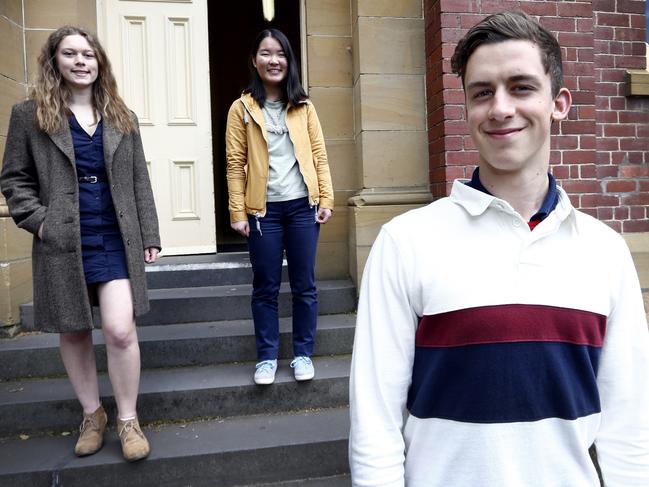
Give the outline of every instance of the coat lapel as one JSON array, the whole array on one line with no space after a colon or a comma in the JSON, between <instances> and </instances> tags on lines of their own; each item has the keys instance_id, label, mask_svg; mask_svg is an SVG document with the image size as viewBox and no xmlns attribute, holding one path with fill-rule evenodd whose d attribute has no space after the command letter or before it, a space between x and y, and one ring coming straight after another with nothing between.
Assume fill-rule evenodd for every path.
<instances>
[{"instance_id":1,"label":"coat lapel","mask_svg":"<svg viewBox=\"0 0 649 487\"><path fill-rule=\"evenodd\" d=\"M261 132L263 137L266 142L268 142L267 138L267 134L265 120L263 113L261 109L252 96L248 94L244 94L240 99L240 100L243 105L245 110L256 124L261 128ZM244 120L245 124L247 122Z\"/></svg>"},{"instance_id":2,"label":"coat lapel","mask_svg":"<svg viewBox=\"0 0 649 487\"><path fill-rule=\"evenodd\" d=\"M104 119L103 132L103 143L104 157L107 173L112 177L112 167L113 157L124 135Z\"/></svg>"},{"instance_id":3,"label":"coat lapel","mask_svg":"<svg viewBox=\"0 0 649 487\"><path fill-rule=\"evenodd\" d=\"M72 139L70 128L68 123L62 123L61 127L57 131L52 134L48 134L50 138L54 143L67 157L72 165L76 164L75 163L74 149Z\"/></svg>"}]
</instances>

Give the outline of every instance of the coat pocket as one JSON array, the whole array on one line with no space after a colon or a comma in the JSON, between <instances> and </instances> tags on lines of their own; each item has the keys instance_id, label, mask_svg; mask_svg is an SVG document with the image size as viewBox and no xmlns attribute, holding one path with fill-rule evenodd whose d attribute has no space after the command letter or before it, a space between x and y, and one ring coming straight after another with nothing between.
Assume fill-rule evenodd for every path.
<instances>
[{"instance_id":1,"label":"coat pocket","mask_svg":"<svg viewBox=\"0 0 649 487\"><path fill-rule=\"evenodd\" d=\"M76 251L78 237L74 224L76 220L71 216L68 208L67 211L54 201L48 208L43 223L41 246L43 252L48 253L68 253Z\"/></svg>"}]
</instances>

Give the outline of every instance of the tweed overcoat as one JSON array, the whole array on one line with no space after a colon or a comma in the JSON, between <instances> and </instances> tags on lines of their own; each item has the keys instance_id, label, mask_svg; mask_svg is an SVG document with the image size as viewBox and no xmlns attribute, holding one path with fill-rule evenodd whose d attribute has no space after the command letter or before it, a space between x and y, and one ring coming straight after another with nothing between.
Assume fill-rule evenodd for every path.
<instances>
[{"instance_id":1,"label":"tweed overcoat","mask_svg":"<svg viewBox=\"0 0 649 487\"><path fill-rule=\"evenodd\" d=\"M56 133L48 134L37 127L34 102L29 100L13 106L7 137L0 184L12 217L18 226L33 234L32 258L34 299L34 321L36 330L51 332L86 330L93 328L92 311L83 269L79 218L79 192L73 144L69 125L65 122ZM158 220L139 132L124 135L104 120L103 142L106 171L124 245L136 316L149 310L144 264L144 248L160 246ZM42 240L36 235L43 222Z\"/></svg>"}]
</instances>

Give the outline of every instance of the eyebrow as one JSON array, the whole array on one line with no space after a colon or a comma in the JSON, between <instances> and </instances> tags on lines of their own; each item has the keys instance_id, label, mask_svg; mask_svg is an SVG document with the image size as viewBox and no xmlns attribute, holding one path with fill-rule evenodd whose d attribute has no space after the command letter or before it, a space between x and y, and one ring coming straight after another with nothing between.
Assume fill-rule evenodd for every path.
<instances>
[{"instance_id":1,"label":"eyebrow","mask_svg":"<svg viewBox=\"0 0 649 487\"><path fill-rule=\"evenodd\" d=\"M508 83L524 82L541 83L538 77L534 75L518 75L507 78ZM467 84L466 89L469 90L479 88L489 87L493 83L486 81L474 81Z\"/></svg>"},{"instance_id":2,"label":"eyebrow","mask_svg":"<svg viewBox=\"0 0 649 487\"><path fill-rule=\"evenodd\" d=\"M61 48L62 51L66 51L85 52L83 53L90 52L94 52L94 49L92 48L85 48L79 49L72 47L65 47Z\"/></svg>"}]
</instances>

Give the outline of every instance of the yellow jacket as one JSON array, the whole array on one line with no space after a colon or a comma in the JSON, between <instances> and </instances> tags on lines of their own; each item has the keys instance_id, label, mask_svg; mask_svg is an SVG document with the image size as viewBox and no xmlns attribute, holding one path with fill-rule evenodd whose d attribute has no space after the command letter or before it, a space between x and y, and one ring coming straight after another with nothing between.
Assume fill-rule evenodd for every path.
<instances>
[{"instance_id":1,"label":"yellow jacket","mask_svg":"<svg viewBox=\"0 0 649 487\"><path fill-rule=\"evenodd\" d=\"M247 220L247 214L264 216L266 212L266 193L269 168L269 160L265 122L262 110L250 94L244 94L233 103L228 113L226 136L227 181L228 185L230 218L232 223ZM330 209L334 207L334 197L322 130L314 106L308 99L295 106L289 105L286 117L286 122L302 176L308 189L310 204Z\"/></svg>"}]
</instances>

